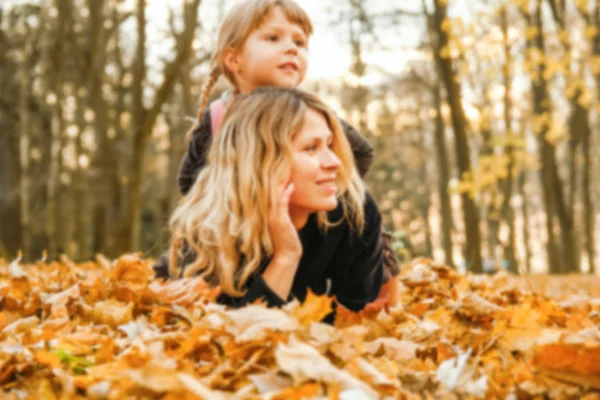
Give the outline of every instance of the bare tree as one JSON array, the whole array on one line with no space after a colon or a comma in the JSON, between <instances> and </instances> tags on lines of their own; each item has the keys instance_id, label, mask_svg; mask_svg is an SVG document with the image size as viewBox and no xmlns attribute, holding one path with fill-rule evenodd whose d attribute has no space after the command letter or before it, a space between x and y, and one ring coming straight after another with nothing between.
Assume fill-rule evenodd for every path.
<instances>
[{"instance_id":1,"label":"bare tree","mask_svg":"<svg viewBox=\"0 0 600 400\"><path fill-rule=\"evenodd\" d=\"M433 13L429 14L425 2L423 2L424 11L428 16L429 25L436 51L434 53L435 60L446 91L446 96L450 111L455 140L456 156L460 176L464 177L471 169L469 149L466 132L467 122L462 103L461 88L452 61L449 57L442 57L441 51L449 44L448 32L444 30L442 26L447 17L447 3L436 1ZM468 193L462 193L461 197L463 208L464 222L466 234L465 257L468 268L471 272L482 273L482 265L480 243L479 213L474 200Z\"/></svg>"},{"instance_id":2,"label":"bare tree","mask_svg":"<svg viewBox=\"0 0 600 400\"><path fill-rule=\"evenodd\" d=\"M133 92L132 115L134 127L133 136L134 151L132 156L131 169L131 175L129 181L129 195L126 216L127 214L126 234L127 248L134 250L139 249L139 241L141 206L140 192L146 144L161 108L171 94L182 64L188 60L192 51L192 44L198 23L198 10L201 0L184 1L184 26L182 31L176 39L176 54L173 60L164 67L162 83L156 91L152 105L148 109L143 106L143 91L146 72L146 37L145 33L146 19L146 0L138 0L137 15L137 41L135 61L133 68Z\"/></svg>"}]
</instances>

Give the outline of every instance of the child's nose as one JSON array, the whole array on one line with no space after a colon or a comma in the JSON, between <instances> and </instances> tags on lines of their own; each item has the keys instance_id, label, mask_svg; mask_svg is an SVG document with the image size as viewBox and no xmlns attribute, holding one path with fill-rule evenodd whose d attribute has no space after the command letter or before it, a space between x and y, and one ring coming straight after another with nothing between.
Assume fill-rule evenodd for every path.
<instances>
[{"instance_id":1,"label":"child's nose","mask_svg":"<svg viewBox=\"0 0 600 400\"><path fill-rule=\"evenodd\" d=\"M296 54L298 53L298 49L296 44L293 39L292 41L290 38L290 40L286 40L286 51L287 53Z\"/></svg>"}]
</instances>

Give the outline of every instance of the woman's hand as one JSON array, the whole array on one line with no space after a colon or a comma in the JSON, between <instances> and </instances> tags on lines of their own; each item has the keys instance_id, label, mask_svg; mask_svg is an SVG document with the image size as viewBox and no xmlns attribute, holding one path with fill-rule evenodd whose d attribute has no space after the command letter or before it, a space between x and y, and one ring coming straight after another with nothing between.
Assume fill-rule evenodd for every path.
<instances>
[{"instance_id":1,"label":"woman's hand","mask_svg":"<svg viewBox=\"0 0 600 400\"><path fill-rule=\"evenodd\" d=\"M302 254L302 245L296 228L294 225L289 212L289 201L294 189L293 183L285 182L278 187L276 203L269 209L268 224L270 235L273 243L274 259L282 260L292 262L298 262Z\"/></svg>"},{"instance_id":2,"label":"woman's hand","mask_svg":"<svg viewBox=\"0 0 600 400\"><path fill-rule=\"evenodd\" d=\"M294 278L302 253L302 245L297 231L294 225L289 212L289 201L294 189L293 184L287 182L278 187L277 198L277 202L273 205L269 211L268 222L269 231L272 239L274 254L269 264L263 273L263 279L270 289L280 297L284 302L289 296Z\"/></svg>"}]
</instances>

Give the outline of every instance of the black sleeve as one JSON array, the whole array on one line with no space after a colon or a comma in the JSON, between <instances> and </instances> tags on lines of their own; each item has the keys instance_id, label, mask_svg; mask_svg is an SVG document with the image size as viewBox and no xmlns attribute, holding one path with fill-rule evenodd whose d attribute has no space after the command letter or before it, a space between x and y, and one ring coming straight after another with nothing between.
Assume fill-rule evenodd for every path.
<instances>
[{"instance_id":1,"label":"black sleeve","mask_svg":"<svg viewBox=\"0 0 600 400\"><path fill-rule=\"evenodd\" d=\"M383 276L383 252L381 238L381 216L374 200L368 194L365 206L365 225L362 233L359 237L356 233L351 234L350 251L346 251L347 267L332 271L332 293L340 304L353 311L358 311L377 298L382 286Z\"/></svg>"},{"instance_id":2,"label":"black sleeve","mask_svg":"<svg viewBox=\"0 0 600 400\"><path fill-rule=\"evenodd\" d=\"M243 297L233 297L226 294L221 294L217 300L218 303L232 307L237 308L250 304L259 299L265 301L268 307L280 307L287 303L287 301L285 301L274 292L271 289L262 277L262 274L258 274L248 280L246 292Z\"/></svg>"},{"instance_id":3,"label":"black sleeve","mask_svg":"<svg viewBox=\"0 0 600 400\"><path fill-rule=\"evenodd\" d=\"M171 276L169 269L170 257L169 250L165 251L161 256L157 262L152 267L155 273L155 278L164 280L170 278L176 279L182 277L185 270L186 266L190 264L195 260L196 256L195 252L189 248L186 241L180 251L180 257L177 261L178 263L177 268L177 272L178 276L175 277Z\"/></svg>"},{"instance_id":4,"label":"black sleeve","mask_svg":"<svg viewBox=\"0 0 600 400\"><path fill-rule=\"evenodd\" d=\"M217 302L235 308L241 307L260 299L264 300L269 307L278 307L283 305L288 302L282 299L274 292L271 289L262 277L262 273L258 273L249 279L246 284L246 293L241 297L233 297L226 294L222 294L217 298ZM166 279L170 277L169 270L169 256L168 251L164 253L153 267L155 274L155 278ZM186 245L182 251L186 255L180 261L179 270L181 276L186 266L194 261L195 257L195 253L188 250ZM261 271L265 269L268 261L265 260Z\"/></svg>"},{"instance_id":5,"label":"black sleeve","mask_svg":"<svg viewBox=\"0 0 600 400\"><path fill-rule=\"evenodd\" d=\"M157 262L153 266L155 274L155 278L161 279L165 279L169 278L169 251L167 250L162 254Z\"/></svg>"},{"instance_id":6,"label":"black sleeve","mask_svg":"<svg viewBox=\"0 0 600 400\"><path fill-rule=\"evenodd\" d=\"M361 177L364 178L368 172L373 162L374 156L374 152L373 148L366 138L359 133L356 129L344 121L340 119L342 126L351 146L357 168Z\"/></svg>"},{"instance_id":7,"label":"black sleeve","mask_svg":"<svg viewBox=\"0 0 600 400\"><path fill-rule=\"evenodd\" d=\"M181 162L178 177L178 182L181 193L184 195L190 190L201 169L205 166L208 150L212 141L212 131L210 115L210 109L204 113L203 121L194 129L191 140L189 144L188 149Z\"/></svg>"}]
</instances>

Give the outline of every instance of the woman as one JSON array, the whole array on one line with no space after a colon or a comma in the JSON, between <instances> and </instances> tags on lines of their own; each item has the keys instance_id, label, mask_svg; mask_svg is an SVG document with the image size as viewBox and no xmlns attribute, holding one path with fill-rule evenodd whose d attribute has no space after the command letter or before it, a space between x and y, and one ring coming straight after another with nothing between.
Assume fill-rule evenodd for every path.
<instances>
[{"instance_id":1,"label":"woman","mask_svg":"<svg viewBox=\"0 0 600 400\"><path fill-rule=\"evenodd\" d=\"M334 295L339 303L356 312L376 298L382 284L381 218L374 201L368 196L356 169L350 147L337 118L329 108L314 95L296 89L262 88L234 100L225 113L221 128L209 152L207 167L201 172L188 195L184 197L171 218L172 239L169 268L164 263L156 267L158 277L192 276L200 273L206 280L223 290L218 302L238 307L261 298L270 306L279 306L294 298L303 301L309 288L316 293Z\"/></svg>"}]
</instances>

